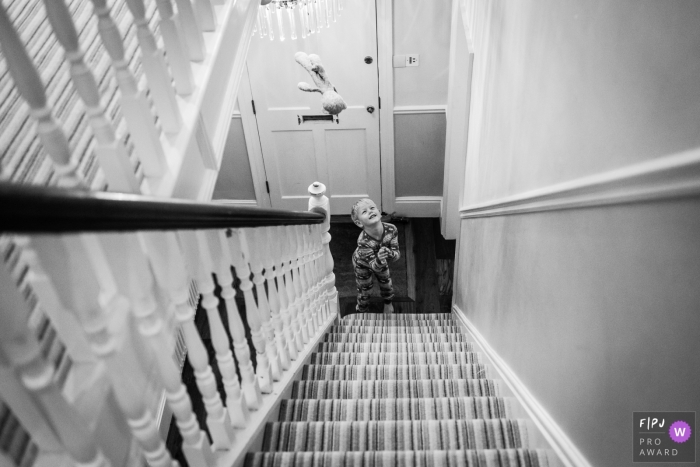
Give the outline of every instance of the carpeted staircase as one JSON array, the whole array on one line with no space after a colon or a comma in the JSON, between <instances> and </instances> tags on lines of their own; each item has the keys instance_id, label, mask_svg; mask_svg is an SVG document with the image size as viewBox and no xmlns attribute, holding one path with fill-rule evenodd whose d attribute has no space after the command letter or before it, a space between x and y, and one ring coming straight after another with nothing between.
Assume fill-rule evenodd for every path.
<instances>
[{"instance_id":1,"label":"carpeted staircase","mask_svg":"<svg viewBox=\"0 0 700 467\"><path fill-rule=\"evenodd\" d=\"M294 383L291 399L282 401L278 421L267 423L261 452L249 453L246 462L248 466L478 466L560 466L552 451L539 448L530 435L534 433L528 420L514 418L513 400L502 396L498 381L489 378L489 370L450 314L396 314L388 316L373 314L355 314L346 317L330 329L304 369L301 380Z\"/></svg>"}]
</instances>

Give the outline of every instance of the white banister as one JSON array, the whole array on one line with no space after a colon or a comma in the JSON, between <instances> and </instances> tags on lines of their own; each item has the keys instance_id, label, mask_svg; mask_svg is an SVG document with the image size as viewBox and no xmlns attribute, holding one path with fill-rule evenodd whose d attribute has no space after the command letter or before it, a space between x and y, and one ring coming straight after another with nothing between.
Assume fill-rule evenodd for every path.
<instances>
[{"instance_id":1,"label":"white banister","mask_svg":"<svg viewBox=\"0 0 700 467\"><path fill-rule=\"evenodd\" d=\"M198 62L204 60L205 50L204 41L201 28L193 6L190 0L175 0L179 13L180 24L184 34L185 41L189 54L190 60Z\"/></svg>"},{"instance_id":2,"label":"white banister","mask_svg":"<svg viewBox=\"0 0 700 467\"><path fill-rule=\"evenodd\" d=\"M77 412L64 397L55 380L55 368L42 357L40 346L27 324L30 312L28 305L22 297L5 263L0 263L0 319L0 364L12 366L18 374L23 385L39 404L50 425L54 427L60 427L56 434L76 465L96 467L107 467L111 465L97 445L91 431Z\"/></svg>"},{"instance_id":3,"label":"white banister","mask_svg":"<svg viewBox=\"0 0 700 467\"><path fill-rule=\"evenodd\" d=\"M170 309L174 311L176 320L182 328L188 350L187 357L193 369L197 386L202 396L207 414L207 424L215 449L227 449L233 441L234 433L230 417L222 402L216 386L216 382L205 347L194 323L194 310L188 305L189 289L189 278L187 266L175 233L166 232L164 233L143 233L147 251L156 279L161 288L165 290L170 300Z\"/></svg>"},{"instance_id":4,"label":"white banister","mask_svg":"<svg viewBox=\"0 0 700 467\"><path fill-rule=\"evenodd\" d=\"M171 83L171 78L166 66L162 50L158 46L149 26L143 0L125 0L133 16L137 28L136 32L142 55L142 65L148 81L148 85L152 96L164 131L168 133L175 133L180 130L182 123L181 115L177 104L175 91Z\"/></svg>"},{"instance_id":5,"label":"white banister","mask_svg":"<svg viewBox=\"0 0 700 467\"><path fill-rule=\"evenodd\" d=\"M250 330L253 343L256 350L256 372L262 393L268 394L272 392L272 377L268 358L266 348L267 341L261 329L261 321L254 296L252 292L253 284L250 278L251 272L243 253L247 250L246 239L241 229L230 229L229 245L231 253L232 263L235 269L236 275L240 281L240 288L243 292L246 308L246 317Z\"/></svg>"},{"instance_id":6,"label":"white banister","mask_svg":"<svg viewBox=\"0 0 700 467\"><path fill-rule=\"evenodd\" d=\"M120 92L120 102L126 125L133 139L136 152L144 169L144 174L148 177L158 177L162 175L167 166L163 149L160 140L160 131L156 128L154 116L143 92L139 87L126 59L124 47L120 32L111 15L111 11L106 0L91 0L94 7L94 12L98 19L98 29L102 42L110 57Z\"/></svg>"},{"instance_id":7,"label":"white banister","mask_svg":"<svg viewBox=\"0 0 700 467\"><path fill-rule=\"evenodd\" d=\"M202 31L214 31L216 27L216 23L215 21L213 7L210 0L193 0L194 7L196 16L198 18Z\"/></svg>"},{"instance_id":8,"label":"white banister","mask_svg":"<svg viewBox=\"0 0 700 467\"><path fill-rule=\"evenodd\" d=\"M280 381L282 370L275 339L274 330L271 321L271 315L270 306L265 286L265 278L263 274L263 263L262 259L263 253L268 247L265 241L265 237L259 229L242 229L242 234L245 236L247 248L243 252L246 259L253 274L253 281L256 292L258 309L258 313L261 323L263 335L267 339L266 348L270 365L271 376L274 381Z\"/></svg>"},{"instance_id":9,"label":"white banister","mask_svg":"<svg viewBox=\"0 0 700 467\"><path fill-rule=\"evenodd\" d=\"M179 14L175 12L172 4L172 0L156 0L156 3L160 18L160 28L167 54L168 63L172 72L177 93L181 95L188 95L192 93L194 86L192 69L189 60L180 23Z\"/></svg>"},{"instance_id":10,"label":"white banister","mask_svg":"<svg viewBox=\"0 0 700 467\"><path fill-rule=\"evenodd\" d=\"M226 231L220 230L211 233L210 239L212 247L217 253L217 278L222 289L221 295L225 302L229 329L232 339L233 347L241 377L244 397L234 402L233 408L229 403L229 411L236 410L239 415L232 418L237 427L241 428L247 426L249 415L249 409L257 410L262 402L262 395L250 356L250 349L245 334L244 326L235 298L234 279L231 271L232 257Z\"/></svg>"},{"instance_id":11,"label":"white banister","mask_svg":"<svg viewBox=\"0 0 700 467\"><path fill-rule=\"evenodd\" d=\"M275 278L275 260L273 243L274 239L274 227L263 227L259 237L259 242L262 247L260 250L264 267L264 275L266 282L268 294L268 301L270 312L270 318L271 324L274 329L278 356L282 370L289 370L290 362L290 357L287 340L283 330L284 328L281 314L280 300Z\"/></svg>"},{"instance_id":12,"label":"white banister","mask_svg":"<svg viewBox=\"0 0 700 467\"><path fill-rule=\"evenodd\" d=\"M44 85L21 40L10 20L4 5L0 4L0 44L11 75L18 91L30 107L30 114L37 122L37 132L44 147L51 158L58 176L58 185L71 188L86 187L82 177L77 171L75 162L71 160L71 151L66 135L53 116L52 111L47 102Z\"/></svg>"},{"instance_id":13,"label":"white banister","mask_svg":"<svg viewBox=\"0 0 700 467\"><path fill-rule=\"evenodd\" d=\"M63 0L43 0L49 21L52 26L54 34L65 51L65 57L68 62L73 84L78 94L85 105L89 123L92 129L97 144L95 151L109 185L110 190L114 191L140 193L140 187L126 149L122 141L118 140L111 122L107 119L102 105L97 83L92 72L83 59L84 53L80 46L77 33L69 9Z\"/></svg>"}]
</instances>

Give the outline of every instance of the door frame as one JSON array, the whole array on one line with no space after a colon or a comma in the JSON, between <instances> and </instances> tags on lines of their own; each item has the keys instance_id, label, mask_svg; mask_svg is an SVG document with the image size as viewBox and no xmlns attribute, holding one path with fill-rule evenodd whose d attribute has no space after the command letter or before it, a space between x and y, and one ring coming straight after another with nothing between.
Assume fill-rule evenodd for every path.
<instances>
[{"instance_id":1,"label":"door frame","mask_svg":"<svg viewBox=\"0 0 700 467\"><path fill-rule=\"evenodd\" d=\"M382 210L388 213L395 212L394 136L393 35L393 0L376 0L377 41L378 93L381 104L379 110L379 143L381 176L380 181ZM256 197L257 207L271 207L271 199L266 187L267 180L256 118L250 103L253 99L247 65L247 62L241 80L238 98L240 111ZM326 184L328 180L317 180ZM316 180L308 180L310 184Z\"/></svg>"}]
</instances>

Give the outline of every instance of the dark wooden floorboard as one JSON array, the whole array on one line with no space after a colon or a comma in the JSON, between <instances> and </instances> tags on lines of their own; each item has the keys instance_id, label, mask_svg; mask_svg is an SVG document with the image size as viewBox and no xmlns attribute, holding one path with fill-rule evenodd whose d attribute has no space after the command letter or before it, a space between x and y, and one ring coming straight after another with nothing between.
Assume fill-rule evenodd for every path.
<instances>
[{"instance_id":1,"label":"dark wooden floorboard","mask_svg":"<svg viewBox=\"0 0 700 467\"><path fill-rule=\"evenodd\" d=\"M440 312L439 294L438 291L435 249L434 224L437 219L428 218L424 219L416 218L410 221L414 240L413 245L413 254L415 261L415 268L416 274L415 281L416 295L415 299L416 303L416 309L423 313L435 313Z\"/></svg>"}]
</instances>

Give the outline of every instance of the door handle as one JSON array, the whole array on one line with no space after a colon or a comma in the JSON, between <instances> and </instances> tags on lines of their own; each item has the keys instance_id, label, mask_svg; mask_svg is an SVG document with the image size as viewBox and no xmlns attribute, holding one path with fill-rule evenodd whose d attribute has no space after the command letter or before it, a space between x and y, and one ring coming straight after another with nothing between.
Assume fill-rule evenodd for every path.
<instances>
[{"instance_id":1,"label":"door handle","mask_svg":"<svg viewBox=\"0 0 700 467\"><path fill-rule=\"evenodd\" d=\"M371 114L375 111L375 107L371 106L367 106L366 108L367 112Z\"/></svg>"}]
</instances>

